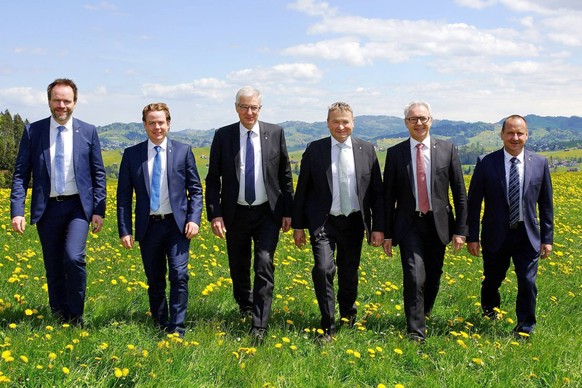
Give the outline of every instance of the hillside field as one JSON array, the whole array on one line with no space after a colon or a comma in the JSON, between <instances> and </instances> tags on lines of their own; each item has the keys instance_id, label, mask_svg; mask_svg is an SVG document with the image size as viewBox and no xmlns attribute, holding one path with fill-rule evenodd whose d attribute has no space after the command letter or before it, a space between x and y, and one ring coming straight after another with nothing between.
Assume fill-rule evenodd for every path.
<instances>
[{"instance_id":1,"label":"hillside field","mask_svg":"<svg viewBox=\"0 0 582 388\"><path fill-rule=\"evenodd\" d=\"M470 256L465 249L456 254L447 251L440 293L428 325L429 334L424 347L406 340L401 286L402 278L398 252L390 259L378 248L364 247L360 271L359 310L356 327L340 329L332 344L321 345L315 340L320 317L311 280L312 255L309 248L298 250L292 243L292 233L282 234L276 254L275 293L268 337L261 345L253 344L248 334L249 322L240 319L232 294L224 241L213 236L206 220L202 222L200 235L193 239L190 251L189 306L184 340L159 334L148 317L147 285L138 248L124 250L117 235L115 204L115 183L109 184L107 215L103 232L89 235L87 250L88 285L84 328L62 326L49 312L40 244L35 227L28 225L23 236L13 233L10 225L9 190L0 190L0 246L3 250L0 260L0 385L20 387L216 387L582 387L582 299L582 196L582 173L557 173L553 175L555 211L555 239L553 255L540 263L538 278L538 325L531 339L516 340L511 334L515 318L516 278L511 270L502 288L502 313L497 321L481 318L479 303L481 259ZM114 162L113 156L106 155L109 164Z\"/></svg>"}]
</instances>

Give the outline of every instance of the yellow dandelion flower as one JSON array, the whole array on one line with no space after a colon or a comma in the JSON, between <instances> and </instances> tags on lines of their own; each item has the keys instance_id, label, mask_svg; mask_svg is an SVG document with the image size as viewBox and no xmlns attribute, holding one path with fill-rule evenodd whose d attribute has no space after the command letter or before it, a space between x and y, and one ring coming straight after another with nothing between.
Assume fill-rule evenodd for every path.
<instances>
[{"instance_id":1,"label":"yellow dandelion flower","mask_svg":"<svg viewBox=\"0 0 582 388\"><path fill-rule=\"evenodd\" d=\"M464 342L463 340L459 339L458 338L457 342L461 347L466 349L467 347L467 346Z\"/></svg>"},{"instance_id":2,"label":"yellow dandelion flower","mask_svg":"<svg viewBox=\"0 0 582 388\"><path fill-rule=\"evenodd\" d=\"M297 350L297 346L296 345L292 345L291 344L290 349L294 351Z\"/></svg>"},{"instance_id":3,"label":"yellow dandelion flower","mask_svg":"<svg viewBox=\"0 0 582 388\"><path fill-rule=\"evenodd\" d=\"M120 378L124 375L123 374L121 369L116 367L114 370L114 374L116 378Z\"/></svg>"},{"instance_id":4,"label":"yellow dandelion flower","mask_svg":"<svg viewBox=\"0 0 582 388\"><path fill-rule=\"evenodd\" d=\"M11 329L16 329L17 327L18 326L14 323L11 323L7 326Z\"/></svg>"},{"instance_id":5,"label":"yellow dandelion flower","mask_svg":"<svg viewBox=\"0 0 582 388\"><path fill-rule=\"evenodd\" d=\"M472 358L472 362L476 364L477 365L483 366L484 365L484 361L480 358Z\"/></svg>"},{"instance_id":6,"label":"yellow dandelion flower","mask_svg":"<svg viewBox=\"0 0 582 388\"><path fill-rule=\"evenodd\" d=\"M282 348L282 344L281 343L277 343L273 346L276 346L274 347L278 349Z\"/></svg>"},{"instance_id":7,"label":"yellow dandelion flower","mask_svg":"<svg viewBox=\"0 0 582 388\"><path fill-rule=\"evenodd\" d=\"M354 351L353 355L355 356L353 357L359 358L357 359L361 358L361 355L358 351Z\"/></svg>"},{"instance_id":8,"label":"yellow dandelion flower","mask_svg":"<svg viewBox=\"0 0 582 388\"><path fill-rule=\"evenodd\" d=\"M25 315L29 316L33 315L34 312L32 311L34 310L28 309L25 310Z\"/></svg>"},{"instance_id":9,"label":"yellow dandelion flower","mask_svg":"<svg viewBox=\"0 0 582 388\"><path fill-rule=\"evenodd\" d=\"M129 369L127 368L123 368L122 371L122 373L125 378L126 375L127 377L129 373Z\"/></svg>"},{"instance_id":10,"label":"yellow dandelion flower","mask_svg":"<svg viewBox=\"0 0 582 388\"><path fill-rule=\"evenodd\" d=\"M394 351L396 354L402 355L403 353L403 351L399 348L395 348Z\"/></svg>"},{"instance_id":11,"label":"yellow dandelion flower","mask_svg":"<svg viewBox=\"0 0 582 388\"><path fill-rule=\"evenodd\" d=\"M62 367L62 372L65 374L69 374L70 372L69 368L65 367Z\"/></svg>"},{"instance_id":12,"label":"yellow dandelion flower","mask_svg":"<svg viewBox=\"0 0 582 388\"><path fill-rule=\"evenodd\" d=\"M398 384L400 383L396 384L395 384L394 388L404 388L406 387L402 384Z\"/></svg>"},{"instance_id":13,"label":"yellow dandelion flower","mask_svg":"<svg viewBox=\"0 0 582 388\"><path fill-rule=\"evenodd\" d=\"M104 342L100 344L99 347L102 350L104 350L108 348L110 346L106 343Z\"/></svg>"},{"instance_id":14,"label":"yellow dandelion flower","mask_svg":"<svg viewBox=\"0 0 582 388\"><path fill-rule=\"evenodd\" d=\"M290 343L291 342L289 338L285 337L284 338L283 336L282 341L286 343Z\"/></svg>"},{"instance_id":15,"label":"yellow dandelion flower","mask_svg":"<svg viewBox=\"0 0 582 388\"><path fill-rule=\"evenodd\" d=\"M56 353L52 352L50 352L48 357L50 358L48 359L52 361L55 360L57 357Z\"/></svg>"},{"instance_id":16,"label":"yellow dandelion flower","mask_svg":"<svg viewBox=\"0 0 582 388\"><path fill-rule=\"evenodd\" d=\"M25 355L22 355L19 357L22 362L27 363L28 363L29 360L28 359Z\"/></svg>"}]
</instances>

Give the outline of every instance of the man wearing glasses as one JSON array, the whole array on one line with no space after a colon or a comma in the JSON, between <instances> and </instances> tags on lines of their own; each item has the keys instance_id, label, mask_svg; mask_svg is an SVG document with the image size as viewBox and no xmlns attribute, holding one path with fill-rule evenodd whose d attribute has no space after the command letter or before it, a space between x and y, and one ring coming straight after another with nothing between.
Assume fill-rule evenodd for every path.
<instances>
[{"instance_id":1,"label":"man wearing glasses","mask_svg":"<svg viewBox=\"0 0 582 388\"><path fill-rule=\"evenodd\" d=\"M404 111L405 117L404 121L410 133L410 138L388 149L384 171L384 189L386 217L384 251L388 256L392 257L392 247L399 245L403 272L403 287L407 332L409 339L423 343L426 335L426 318L430 315L438 292L446 245L452 240L452 247L455 252L463 247L468 230L466 225L467 213L467 203L465 186L458 154L453 144L430 136L429 132L432 122L429 103L419 101L408 104ZM449 187L452 194L454 209L449 201Z\"/></svg>"},{"instance_id":2,"label":"man wearing glasses","mask_svg":"<svg viewBox=\"0 0 582 388\"><path fill-rule=\"evenodd\" d=\"M242 318L252 317L251 336L258 341L262 340L266 331L271 308L274 283L274 253L278 242L279 230L285 232L290 229L293 194L292 176L283 128L258 120L261 107L261 94L256 88L244 87L236 94L235 108L240 121L218 129L215 133L210 152L208 174L206 178L206 198L207 214L213 233L226 241L234 297ZM254 281L251 289L251 258L254 241Z\"/></svg>"}]
</instances>

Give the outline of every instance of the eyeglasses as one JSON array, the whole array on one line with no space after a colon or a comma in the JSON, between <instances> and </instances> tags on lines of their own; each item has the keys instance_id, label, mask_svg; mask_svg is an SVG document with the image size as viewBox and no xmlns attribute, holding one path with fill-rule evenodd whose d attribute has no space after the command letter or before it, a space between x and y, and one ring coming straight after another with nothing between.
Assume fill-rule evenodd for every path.
<instances>
[{"instance_id":1,"label":"eyeglasses","mask_svg":"<svg viewBox=\"0 0 582 388\"><path fill-rule=\"evenodd\" d=\"M261 108L263 106L259 106L251 105L253 106L247 105L245 105L237 104L237 107L241 110L246 112L247 111L250 109L252 113L254 113L258 112Z\"/></svg>"},{"instance_id":2,"label":"eyeglasses","mask_svg":"<svg viewBox=\"0 0 582 388\"><path fill-rule=\"evenodd\" d=\"M406 121L411 124L416 124L420 119L420 121L422 124L426 124L431 118L431 117L424 116L420 116L418 117L409 117L405 118Z\"/></svg>"}]
</instances>

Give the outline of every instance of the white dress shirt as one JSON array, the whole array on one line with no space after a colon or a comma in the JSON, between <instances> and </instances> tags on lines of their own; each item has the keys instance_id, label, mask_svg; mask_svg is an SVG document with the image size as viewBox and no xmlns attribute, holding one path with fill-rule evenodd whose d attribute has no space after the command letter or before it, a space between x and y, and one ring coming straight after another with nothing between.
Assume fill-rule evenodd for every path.
<instances>
[{"instance_id":1,"label":"white dress shirt","mask_svg":"<svg viewBox=\"0 0 582 388\"><path fill-rule=\"evenodd\" d=\"M161 165L161 173L160 180L161 178L160 191L160 207L153 213L150 209L150 214L163 215L172 213L172 210L169 198L169 194L167 174L167 137L163 141L160 145L160 152L159 150ZM151 193L151 188L154 160L156 155L155 144L148 140L148 165L150 189L150 195Z\"/></svg>"},{"instance_id":2,"label":"white dress shirt","mask_svg":"<svg viewBox=\"0 0 582 388\"><path fill-rule=\"evenodd\" d=\"M65 184L65 191L61 195L73 195L78 193L78 189L76 184L73 160L73 137L72 118L64 125L65 129L62 131L61 136L63 141L64 149ZM56 191L55 184L55 163L56 141L59 130L56 128L62 125L58 123L51 116L50 123L50 140L51 190L50 196L52 197L60 195Z\"/></svg>"},{"instance_id":3,"label":"white dress shirt","mask_svg":"<svg viewBox=\"0 0 582 388\"><path fill-rule=\"evenodd\" d=\"M339 143L335 138L331 137L331 150L332 184L332 205L329 213L335 216L342 214L341 209L340 196L338 163L340 148L336 145ZM344 141L344 145L349 151L347 161L348 162L347 167L350 201L352 205L352 212L360 210L357 195L357 187L355 165L353 154L353 148L351 136Z\"/></svg>"},{"instance_id":4,"label":"white dress shirt","mask_svg":"<svg viewBox=\"0 0 582 388\"><path fill-rule=\"evenodd\" d=\"M263 175L262 157L259 127L258 121L251 130L252 131L251 138L254 150L255 201L250 205L255 206L260 205L268 201ZM237 204L248 206L248 204L245 199L245 167L247 134L249 130L245 128L242 124L239 124L240 132L240 144L239 191Z\"/></svg>"}]
</instances>

